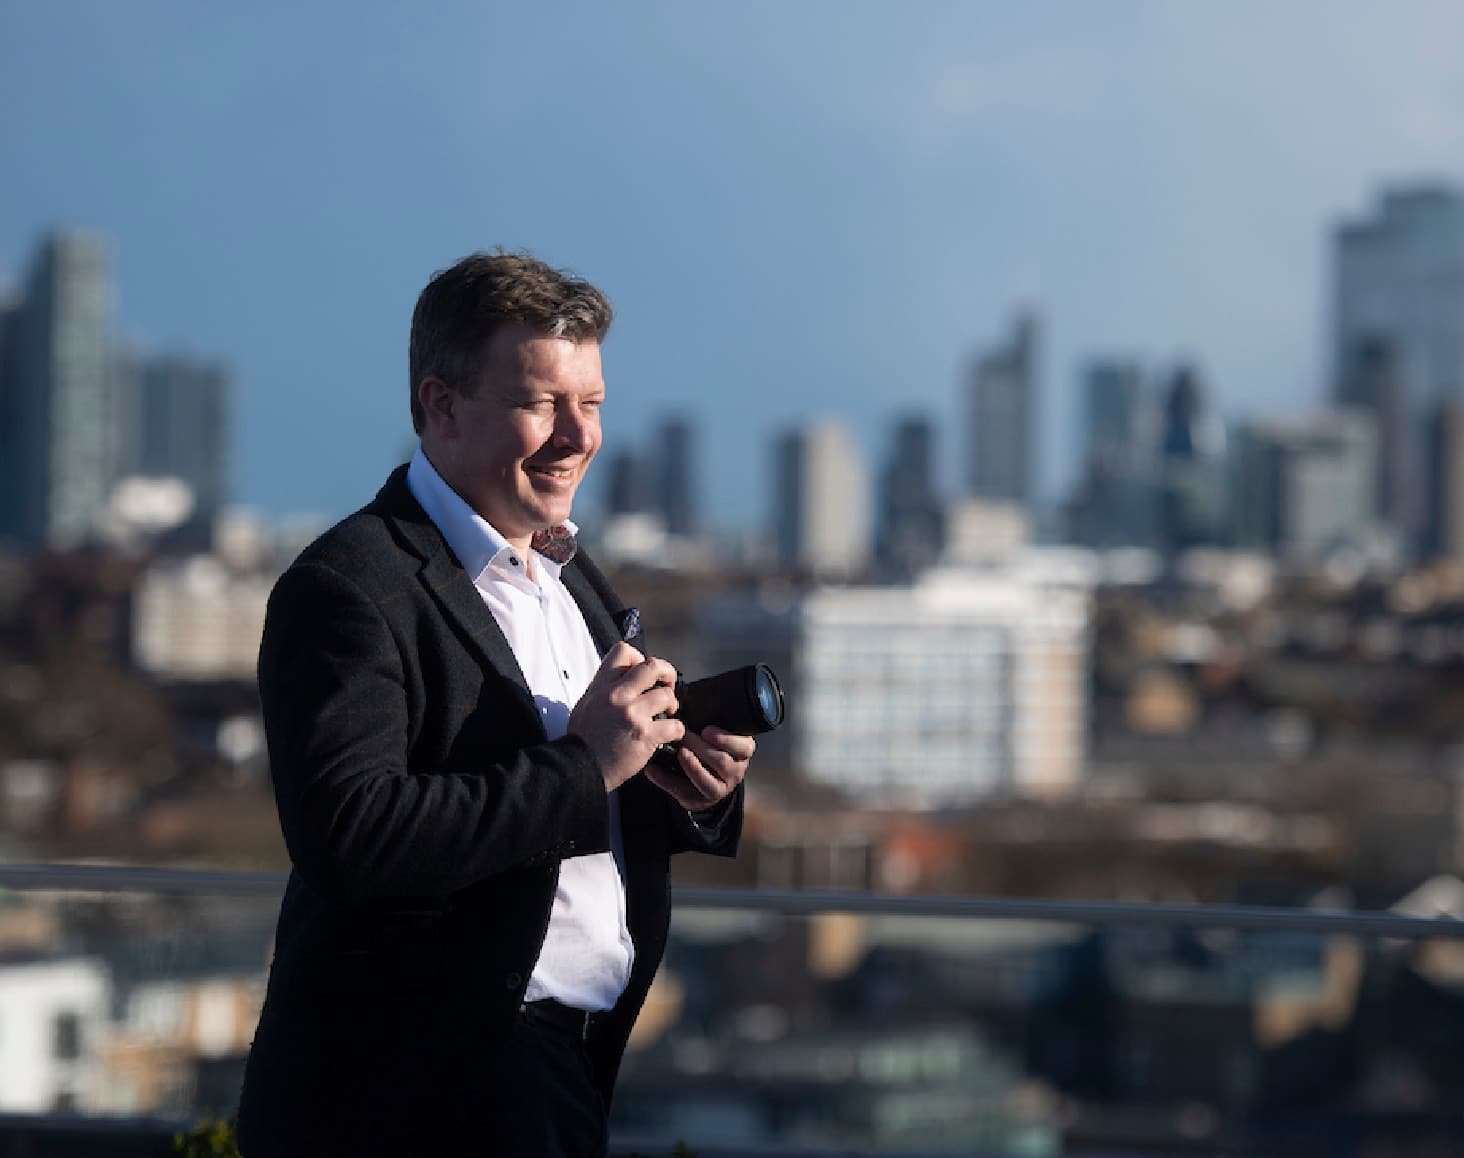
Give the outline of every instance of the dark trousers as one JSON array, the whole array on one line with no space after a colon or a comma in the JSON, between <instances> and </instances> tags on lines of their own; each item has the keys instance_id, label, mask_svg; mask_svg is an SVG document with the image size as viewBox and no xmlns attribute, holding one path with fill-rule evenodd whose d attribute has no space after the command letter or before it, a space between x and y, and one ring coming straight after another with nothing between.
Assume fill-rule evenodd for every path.
<instances>
[{"instance_id":1,"label":"dark trousers","mask_svg":"<svg viewBox=\"0 0 1464 1158\"><path fill-rule=\"evenodd\" d=\"M458 1158L604 1158L608 1145L606 1107L593 1082L582 1034L570 1028L520 1014L516 1019L508 1044L488 1075L480 1104L466 1107L451 1153Z\"/></svg>"},{"instance_id":2,"label":"dark trousers","mask_svg":"<svg viewBox=\"0 0 1464 1158\"><path fill-rule=\"evenodd\" d=\"M268 1065L278 1072L276 1088L292 1092L292 1098L262 1107L240 1105L240 1146L246 1158L495 1158L603 1158L607 1149L606 1107L592 1076L582 1032L567 1025L531 1020L521 1013L515 1017L506 1039L477 1056L458 1050L450 1061L434 1047L432 1033L426 1027L411 1048L382 1053L363 1040L357 1053L345 1052L336 1079L361 1090L347 1110L337 1101L324 1111L312 1099L321 1078L290 1049L250 1058L251 1065ZM341 1037L367 1023L350 1019L325 1029Z\"/></svg>"}]
</instances>

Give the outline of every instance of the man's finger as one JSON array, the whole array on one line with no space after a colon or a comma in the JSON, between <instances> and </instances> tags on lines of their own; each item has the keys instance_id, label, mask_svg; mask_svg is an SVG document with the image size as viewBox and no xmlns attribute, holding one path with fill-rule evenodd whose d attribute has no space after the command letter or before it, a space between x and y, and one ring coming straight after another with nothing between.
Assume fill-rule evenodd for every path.
<instances>
[{"instance_id":1,"label":"man's finger","mask_svg":"<svg viewBox=\"0 0 1464 1158\"><path fill-rule=\"evenodd\" d=\"M645 774L659 787L688 809L704 808L720 800L728 791L723 784L707 772L686 748L682 747L678 754L679 772L668 771L653 762L646 767Z\"/></svg>"},{"instance_id":2,"label":"man's finger","mask_svg":"<svg viewBox=\"0 0 1464 1158\"><path fill-rule=\"evenodd\" d=\"M716 782L716 797L726 794L740 784L746 772L747 761L736 759L729 754L707 744L693 734L686 736L681 749L683 769L687 767L689 762L694 762L694 767L703 771Z\"/></svg>"},{"instance_id":3,"label":"man's finger","mask_svg":"<svg viewBox=\"0 0 1464 1158\"><path fill-rule=\"evenodd\" d=\"M751 736L728 732L714 725L710 725L702 730L699 738L710 747L727 753L735 759L741 761L750 760L756 751L756 740Z\"/></svg>"},{"instance_id":4,"label":"man's finger","mask_svg":"<svg viewBox=\"0 0 1464 1158\"><path fill-rule=\"evenodd\" d=\"M647 730L647 738L657 746L675 744L683 742L686 734L683 724L678 720L670 718L652 720Z\"/></svg>"},{"instance_id":5,"label":"man's finger","mask_svg":"<svg viewBox=\"0 0 1464 1158\"><path fill-rule=\"evenodd\" d=\"M669 687L675 686L676 669L665 660L651 657L633 666L621 670L617 677L617 689L632 695L639 695L660 684Z\"/></svg>"},{"instance_id":6,"label":"man's finger","mask_svg":"<svg viewBox=\"0 0 1464 1158\"><path fill-rule=\"evenodd\" d=\"M618 672L645 663L646 657L639 651L626 642L616 642L606 653L603 659L599 670L603 672Z\"/></svg>"}]
</instances>

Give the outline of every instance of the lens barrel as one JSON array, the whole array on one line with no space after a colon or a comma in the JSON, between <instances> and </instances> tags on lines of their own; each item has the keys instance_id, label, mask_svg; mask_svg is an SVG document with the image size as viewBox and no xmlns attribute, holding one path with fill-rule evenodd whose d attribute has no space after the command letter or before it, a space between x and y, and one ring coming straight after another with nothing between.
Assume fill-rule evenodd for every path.
<instances>
[{"instance_id":1,"label":"lens barrel","mask_svg":"<svg viewBox=\"0 0 1464 1158\"><path fill-rule=\"evenodd\" d=\"M766 664L754 664L692 682L678 681L675 692L680 705L676 716L683 721L688 732L699 732L708 725L714 725L734 734L755 735L770 731L782 724L785 709L782 690L772 670Z\"/></svg>"}]
</instances>

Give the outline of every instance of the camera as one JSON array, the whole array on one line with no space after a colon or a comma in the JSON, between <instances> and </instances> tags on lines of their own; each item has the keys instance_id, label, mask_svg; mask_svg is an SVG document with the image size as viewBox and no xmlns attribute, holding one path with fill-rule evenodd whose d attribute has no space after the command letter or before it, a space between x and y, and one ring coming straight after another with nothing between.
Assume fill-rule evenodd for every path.
<instances>
[{"instance_id":1,"label":"camera","mask_svg":"<svg viewBox=\"0 0 1464 1158\"><path fill-rule=\"evenodd\" d=\"M699 733L705 726L714 725L734 734L757 735L772 731L783 722L785 710L783 691L773 671L765 664L753 664L694 681L687 681L679 675L674 688L679 707L672 717L682 721L688 733ZM665 767L679 772L675 752L679 744L659 746L654 758Z\"/></svg>"}]
</instances>

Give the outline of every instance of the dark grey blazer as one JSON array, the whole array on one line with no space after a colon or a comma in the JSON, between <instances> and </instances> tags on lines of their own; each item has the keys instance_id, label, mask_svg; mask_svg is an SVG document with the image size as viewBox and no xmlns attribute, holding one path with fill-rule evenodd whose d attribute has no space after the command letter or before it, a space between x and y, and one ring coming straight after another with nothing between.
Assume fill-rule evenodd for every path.
<instances>
[{"instance_id":1,"label":"dark grey blazer","mask_svg":"<svg viewBox=\"0 0 1464 1158\"><path fill-rule=\"evenodd\" d=\"M454 1131L471 1131L471 1113L513 1020L544 937L562 857L609 849L607 798L595 758L577 736L547 740L531 693L510 648L474 585L407 487L404 466L393 473L374 501L321 537L282 575L271 596L259 663L259 682L278 812L293 866L280 915L268 989L241 1096L239 1134L246 1154L391 1154L447 1152ZM596 1022L588 1048L607 1103L627 1038L663 952L669 917L669 855L686 849L734 855L743 814L740 789L709 825L698 825L643 776L620 789L628 916L637 954L628 987L615 1009ZM583 552L562 573L602 653L617 640L618 600Z\"/></svg>"}]
</instances>

